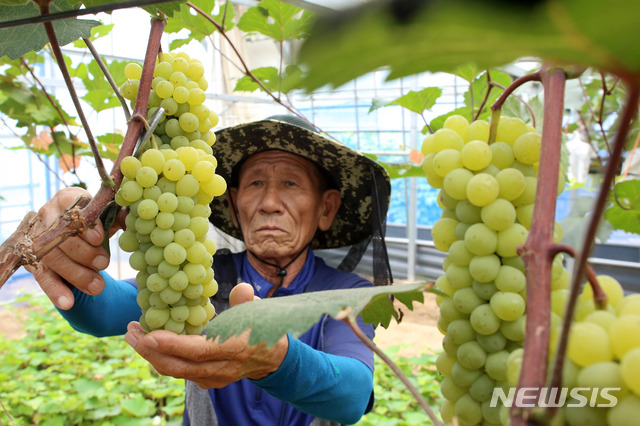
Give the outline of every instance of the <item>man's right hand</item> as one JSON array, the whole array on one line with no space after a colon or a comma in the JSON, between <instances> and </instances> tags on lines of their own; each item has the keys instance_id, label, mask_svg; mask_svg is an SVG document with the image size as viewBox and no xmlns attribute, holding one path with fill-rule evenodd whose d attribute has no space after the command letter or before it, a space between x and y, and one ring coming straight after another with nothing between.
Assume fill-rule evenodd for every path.
<instances>
[{"instance_id":1,"label":"man's right hand","mask_svg":"<svg viewBox=\"0 0 640 426\"><path fill-rule=\"evenodd\" d=\"M79 236L67 239L47 254L36 266L26 266L27 270L32 273L44 292L58 308L65 310L70 309L74 302L74 297L67 283L90 295L100 294L104 288L104 279L97 273L109 265L109 258L107 253L101 246L104 236L103 228L99 219L93 228L89 229ZM70 187L61 190L38 211L40 222L39 231L44 230L54 222L63 211L72 205L82 196L91 198L91 194L82 188Z\"/></svg>"}]
</instances>

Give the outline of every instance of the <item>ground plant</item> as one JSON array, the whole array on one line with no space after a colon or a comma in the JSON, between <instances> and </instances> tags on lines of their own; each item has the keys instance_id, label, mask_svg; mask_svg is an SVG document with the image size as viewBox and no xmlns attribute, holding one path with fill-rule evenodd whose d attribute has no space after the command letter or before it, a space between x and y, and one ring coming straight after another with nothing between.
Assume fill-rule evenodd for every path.
<instances>
[{"instance_id":1,"label":"ground plant","mask_svg":"<svg viewBox=\"0 0 640 426\"><path fill-rule=\"evenodd\" d=\"M241 31L265 34L281 45L287 40L304 39L298 55L290 64L250 71L238 53L237 59L246 76L237 85L238 90L262 90L295 114L285 95L294 88L313 90L327 85L336 87L378 67L388 67L390 79L427 71L453 73L469 83L463 107L426 122L420 160L416 164L388 168L393 178L423 172L432 187L440 189L439 201L444 213L433 229L435 247L448 253L443 276L432 290L433 283L333 292L246 304L222 313L204 328L208 336L224 339L252 327L251 342L272 344L287 332L298 336L324 312L344 321L360 336L354 317L385 326L399 317L388 296L410 307L427 289L438 292L445 351L435 361L443 377L441 391L445 399L437 416L420 390L425 383L410 379L386 354L371 346L407 387L433 424L589 424L633 425L640 413L640 342L637 337L640 309L637 296L623 297L620 286L607 277L595 277L587 262L604 216L611 227L637 233L639 180L632 180L620 166L637 148L640 80L640 46L627 42L638 37L638 9L632 0L619 0L606 5L594 0L553 0L519 3L504 1L379 1L339 13L317 16L276 0L264 0L236 20ZM232 7L210 1L144 3L152 19L147 51L139 73L127 75L125 64L104 64L90 42L104 31L99 22L76 17L119 7L105 2L57 2L0 1L0 30L8 42L0 51L6 59L0 95L0 109L12 122L26 146L57 157L72 171L78 154L93 155L103 185L91 201L76 205L48 230L37 230L35 213L28 214L18 229L0 248L0 284L21 265L32 264L67 237L88 229L101 214L107 226L117 207L110 200L133 204L139 216L151 215L139 199L144 177L126 173L125 158L142 158L142 151L169 150L163 161L182 157L179 148L201 149L205 157L214 119L202 126L154 98L172 99L154 78L162 57L160 42L163 32L189 28L188 38L172 42L171 49L217 32L228 42L227 30L234 25ZM597 198L585 218L584 236L571 245L563 243L561 228L554 221L556 197L565 187L566 162L562 158L563 135L572 130L582 131L596 155L593 167L603 175ZM95 65L78 69L84 86L103 85L105 92L89 90L85 100L96 110L111 102L125 108L128 124L125 136L93 137L60 46L78 40L93 54ZM62 110L31 71L43 48L55 58L75 103L77 118ZM426 88L396 100L373 102L373 109L397 104L425 117L440 95L437 88ZM597 389L618 388L613 407L601 404L608 394L571 393L571 398L594 402L567 407L548 401L548 389ZM180 296L169 292L159 301L142 301L153 313L147 320L164 327L168 322L185 323L156 308ZM196 328L208 315L201 287L183 315ZM151 248L171 245L157 233L147 241L137 257L160 264L163 260L146 258ZM524 58L534 64L530 72L512 78L504 67ZM567 104L565 94L571 84L582 90L582 104ZM163 259L173 267L183 263L182 249ZM535 84L540 97L526 96L518 90ZM187 135L188 147L172 143L179 130ZM102 163L102 155L111 155L115 165L109 174ZM276 313L281 319L270 324L253 321ZM565 255L576 259L571 273L563 267ZM176 197L193 190L176 184ZM156 177L167 170L150 161ZM167 128L172 119L178 123L174 137ZM222 194L212 188L201 201ZM132 85L138 92L127 95L124 84ZM86 143L78 141L78 126L86 136ZM38 133L38 126L48 126L50 135ZM506 395L495 405L496 389ZM214 178L199 180L188 173L203 186ZM206 268L199 282L207 285ZM164 280L151 283L165 290ZM125 196L125 184L136 194ZM134 103L131 115L125 97ZM417 378L426 372L412 369ZM185 170L195 165L184 160Z\"/></svg>"}]
</instances>

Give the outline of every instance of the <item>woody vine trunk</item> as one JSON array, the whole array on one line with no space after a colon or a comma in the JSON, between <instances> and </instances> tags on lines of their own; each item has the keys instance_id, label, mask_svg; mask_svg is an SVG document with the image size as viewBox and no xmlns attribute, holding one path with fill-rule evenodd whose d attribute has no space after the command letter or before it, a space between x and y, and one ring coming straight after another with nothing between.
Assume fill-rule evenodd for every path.
<instances>
[{"instance_id":1,"label":"woody vine trunk","mask_svg":"<svg viewBox=\"0 0 640 426\"><path fill-rule=\"evenodd\" d=\"M148 101L155 64L160 47L160 41L167 21L155 18L152 23L140 81L140 87L134 110L120 151L111 171L109 183L104 180L100 189L91 200L80 201L66 211L47 229L41 230L38 225L38 214L29 212L17 229L0 247L0 288L19 267L25 265L35 265L51 250L70 237L83 233L87 229L94 226L101 213L114 196L122 180L120 164L124 157L132 155L140 135L147 125L146 116ZM52 45L58 46L55 34L50 32ZM75 92L70 89L70 93L75 97ZM59 62L61 68L66 65Z\"/></svg>"}]
</instances>

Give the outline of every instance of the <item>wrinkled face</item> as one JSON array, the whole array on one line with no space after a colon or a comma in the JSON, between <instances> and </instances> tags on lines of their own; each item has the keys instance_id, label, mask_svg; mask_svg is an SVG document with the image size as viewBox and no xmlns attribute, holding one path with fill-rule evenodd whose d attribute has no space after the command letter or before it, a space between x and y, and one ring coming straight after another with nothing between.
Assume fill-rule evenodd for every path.
<instances>
[{"instance_id":1,"label":"wrinkled face","mask_svg":"<svg viewBox=\"0 0 640 426\"><path fill-rule=\"evenodd\" d=\"M312 162L296 155L281 151L268 151L251 156L245 161L240 170L238 184L238 188L231 188L230 193L235 206L247 248L260 257L282 260L295 256L310 242L318 229L325 230L329 228L340 204L340 194L338 190L331 189L320 192L321 179L319 171Z\"/></svg>"}]
</instances>

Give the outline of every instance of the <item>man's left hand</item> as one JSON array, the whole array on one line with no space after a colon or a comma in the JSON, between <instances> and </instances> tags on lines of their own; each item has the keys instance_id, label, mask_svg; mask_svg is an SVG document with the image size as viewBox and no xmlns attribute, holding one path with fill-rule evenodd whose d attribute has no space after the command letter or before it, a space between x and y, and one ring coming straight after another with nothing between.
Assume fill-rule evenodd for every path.
<instances>
[{"instance_id":1,"label":"man's left hand","mask_svg":"<svg viewBox=\"0 0 640 426\"><path fill-rule=\"evenodd\" d=\"M220 388L244 378L260 379L275 371L281 364L288 350L288 340L285 335L269 350L264 343L252 346L248 345L249 329L239 336L230 338L219 344L218 337L214 340L198 335L178 335L170 331L158 330L145 334L139 323L133 322L129 324L125 339L140 355L153 365L160 374L193 381L202 388ZM232 306L256 299L249 284L238 284L230 296Z\"/></svg>"}]
</instances>

